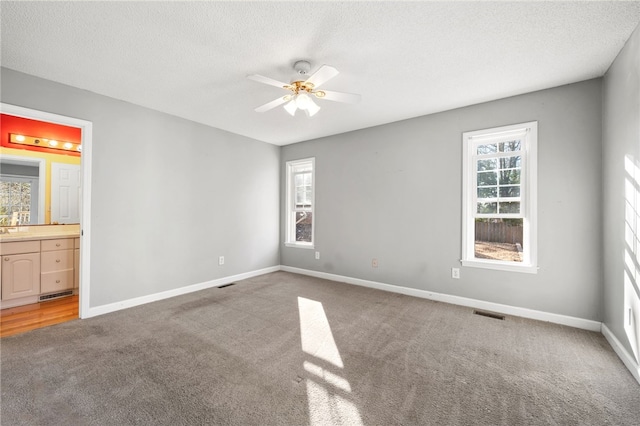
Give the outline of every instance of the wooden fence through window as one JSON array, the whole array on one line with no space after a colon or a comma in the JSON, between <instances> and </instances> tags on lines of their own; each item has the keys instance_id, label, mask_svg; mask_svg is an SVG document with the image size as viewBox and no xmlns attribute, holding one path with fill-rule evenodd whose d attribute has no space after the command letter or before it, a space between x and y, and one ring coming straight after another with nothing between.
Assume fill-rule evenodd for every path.
<instances>
[{"instance_id":1,"label":"wooden fence through window","mask_svg":"<svg viewBox=\"0 0 640 426\"><path fill-rule=\"evenodd\" d=\"M483 222L475 221L475 241L493 242L514 244L518 243L522 245L523 243L523 225L513 225L500 222L496 223L488 222Z\"/></svg>"}]
</instances>

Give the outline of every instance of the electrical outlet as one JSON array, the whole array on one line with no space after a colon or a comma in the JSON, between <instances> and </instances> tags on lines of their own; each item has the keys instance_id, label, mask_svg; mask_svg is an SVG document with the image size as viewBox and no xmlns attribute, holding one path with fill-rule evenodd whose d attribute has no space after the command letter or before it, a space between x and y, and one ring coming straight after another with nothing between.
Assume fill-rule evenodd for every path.
<instances>
[{"instance_id":1,"label":"electrical outlet","mask_svg":"<svg viewBox=\"0 0 640 426\"><path fill-rule=\"evenodd\" d=\"M451 277L454 279L460 279L460 268L452 268L451 271Z\"/></svg>"},{"instance_id":2,"label":"electrical outlet","mask_svg":"<svg viewBox=\"0 0 640 426\"><path fill-rule=\"evenodd\" d=\"M320 253L321 252L317 251L315 253L315 259L318 260L320 259Z\"/></svg>"},{"instance_id":3,"label":"electrical outlet","mask_svg":"<svg viewBox=\"0 0 640 426\"><path fill-rule=\"evenodd\" d=\"M372 268L378 268L378 259L374 258L373 260L372 258Z\"/></svg>"},{"instance_id":4,"label":"electrical outlet","mask_svg":"<svg viewBox=\"0 0 640 426\"><path fill-rule=\"evenodd\" d=\"M219 256L219 265L224 265L225 261L225 260L224 256Z\"/></svg>"}]
</instances>

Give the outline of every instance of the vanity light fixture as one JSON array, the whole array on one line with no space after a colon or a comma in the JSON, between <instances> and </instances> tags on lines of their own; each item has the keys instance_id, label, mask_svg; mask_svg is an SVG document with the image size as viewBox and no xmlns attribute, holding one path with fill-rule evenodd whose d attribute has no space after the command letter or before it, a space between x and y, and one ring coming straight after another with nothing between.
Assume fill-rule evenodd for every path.
<instances>
[{"instance_id":1,"label":"vanity light fixture","mask_svg":"<svg viewBox=\"0 0 640 426\"><path fill-rule=\"evenodd\" d=\"M53 149L64 151L74 151L81 152L82 149L80 144L69 142L60 142L56 140L44 138L28 136L18 134L10 133L10 142L16 144Z\"/></svg>"}]
</instances>

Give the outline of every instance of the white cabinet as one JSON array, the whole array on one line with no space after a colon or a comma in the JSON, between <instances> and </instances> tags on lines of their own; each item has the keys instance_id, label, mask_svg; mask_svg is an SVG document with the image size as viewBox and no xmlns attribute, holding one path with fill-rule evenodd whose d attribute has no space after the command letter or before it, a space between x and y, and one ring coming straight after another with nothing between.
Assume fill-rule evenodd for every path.
<instances>
[{"instance_id":1,"label":"white cabinet","mask_svg":"<svg viewBox=\"0 0 640 426\"><path fill-rule=\"evenodd\" d=\"M39 295L54 293L79 288L79 249L80 245L79 238L62 238L22 241L0 242L0 267L1 291L0 298L3 302L2 307L10 307L37 302Z\"/></svg>"}]
</instances>

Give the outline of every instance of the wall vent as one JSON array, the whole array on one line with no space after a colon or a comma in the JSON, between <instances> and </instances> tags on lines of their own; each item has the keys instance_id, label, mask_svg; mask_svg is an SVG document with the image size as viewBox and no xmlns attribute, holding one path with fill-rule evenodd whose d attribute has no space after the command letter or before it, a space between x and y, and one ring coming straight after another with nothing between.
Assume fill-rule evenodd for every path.
<instances>
[{"instance_id":1,"label":"wall vent","mask_svg":"<svg viewBox=\"0 0 640 426\"><path fill-rule=\"evenodd\" d=\"M500 314L490 312L486 311L475 310L474 309L473 314L483 316L490 318L501 320L505 320L505 316Z\"/></svg>"},{"instance_id":2,"label":"wall vent","mask_svg":"<svg viewBox=\"0 0 640 426\"><path fill-rule=\"evenodd\" d=\"M230 284L227 284L223 285L217 287L219 288L221 288L219 289L235 285L235 283L228 283Z\"/></svg>"},{"instance_id":3,"label":"wall vent","mask_svg":"<svg viewBox=\"0 0 640 426\"><path fill-rule=\"evenodd\" d=\"M69 290L61 292L44 295L39 296L39 300L40 302L49 300L63 297L68 296L73 294L73 290Z\"/></svg>"}]
</instances>

